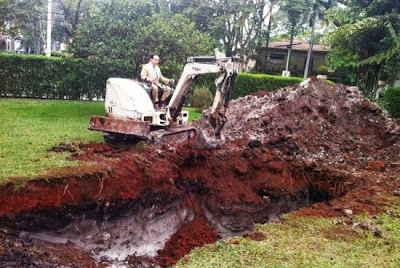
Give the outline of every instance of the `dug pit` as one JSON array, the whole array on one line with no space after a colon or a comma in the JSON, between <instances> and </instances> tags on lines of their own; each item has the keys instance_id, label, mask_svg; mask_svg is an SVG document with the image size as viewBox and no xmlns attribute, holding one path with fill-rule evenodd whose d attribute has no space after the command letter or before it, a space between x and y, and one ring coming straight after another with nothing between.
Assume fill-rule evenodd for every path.
<instances>
[{"instance_id":1,"label":"dug pit","mask_svg":"<svg viewBox=\"0 0 400 268\"><path fill-rule=\"evenodd\" d=\"M340 85L329 85L322 81L312 79L301 85L286 88L273 92L262 92L232 101L227 113L228 121L224 132L227 142L223 149L212 151L199 151L192 148L190 143L158 147L141 144L125 147L113 147L103 144L79 144L58 146L55 151L73 150L71 158L83 161L95 161L96 165L83 166L50 173L43 179L29 181L24 187L17 188L12 184L1 187L0 193L0 266L13 267L57 267L61 265L76 267L163 267L172 265L193 248L228 236L241 235L252 230L254 223L263 223L280 220L280 215L303 208L295 213L300 216L342 216L345 209L351 209L355 214L364 212L375 213L380 211L385 203L384 194L394 194L400 190L399 180L400 166L396 161L400 152L399 133L399 122L391 118L363 96L357 89ZM208 131L204 118L193 123L197 128Z\"/></svg>"},{"instance_id":2,"label":"dug pit","mask_svg":"<svg viewBox=\"0 0 400 268\"><path fill-rule=\"evenodd\" d=\"M133 149L125 151L110 172L73 177L32 181L15 193L10 185L7 194L5 186L3 192L8 199L2 197L0 209L3 221L1 225L6 229L16 233L22 244L32 243L28 247L37 247L38 243L45 248L58 244L66 253L70 247L85 252L95 264L120 267L132 265L149 265L168 266L173 264L194 247L214 242L220 238L244 234L251 231L254 223L262 223L279 220L281 214L290 212L307 206L311 203L332 198L333 194L342 195L341 190L334 190L335 185L346 183L342 176L327 178L314 171L286 165L283 161L275 160L270 152L256 148L249 148L243 151L236 151L224 156L217 152L199 152L183 147L177 150L186 154L154 175L151 169L147 170L148 166L153 165L162 169L165 160L178 155L176 151L169 151L161 157L157 148L148 148L138 151Z\"/></svg>"}]
</instances>

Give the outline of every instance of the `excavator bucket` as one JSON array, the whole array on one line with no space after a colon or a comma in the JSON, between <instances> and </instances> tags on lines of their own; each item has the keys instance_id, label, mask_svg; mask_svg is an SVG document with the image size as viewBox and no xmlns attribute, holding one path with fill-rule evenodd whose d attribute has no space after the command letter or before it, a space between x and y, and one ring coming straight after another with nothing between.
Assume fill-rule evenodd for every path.
<instances>
[{"instance_id":1,"label":"excavator bucket","mask_svg":"<svg viewBox=\"0 0 400 268\"><path fill-rule=\"evenodd\" d=\"M168 130L163 129L154 131L151 132L148 137L148 142L154 144L160 145L161 144L168 144L184 142L189 140L195 137L197 132L195 128L193 127L180 127L176 128L171 128Z\"/></svg>"},{"instance_id":2,"label":"excavator bucket","mask_svg":"<svg viewBox=\"0 0 400 268\"><path fill-rule=\"evenodd\" d=\"M209 119L210 115L205 115L204 118L205 116L203 123L196 126L196 139L192 142L191 147L197 150L215 150L224 147L225 143L225 139L222 133L217 137L215 134L215 131L211 124Z\"/></svg>"},{"instance_id":3,"label":"excavator bucket","mask_svg":"<svg viewBox=\"0 0 400 268\"><path fill-rule=\"evenodd\" d=\"M197 133L196 140L192 143L192 147L198 150L213 150L222 148L225 144L225 139L222 133L222 129L227 121L227 117L225 115L231 96L235 86L237 76L237 72L232 72L234 73L227 74L219 80L216 81L217 89L213 104L210 111L204 115L204 123L197 127Z\"/></svg>"}]
</instances>

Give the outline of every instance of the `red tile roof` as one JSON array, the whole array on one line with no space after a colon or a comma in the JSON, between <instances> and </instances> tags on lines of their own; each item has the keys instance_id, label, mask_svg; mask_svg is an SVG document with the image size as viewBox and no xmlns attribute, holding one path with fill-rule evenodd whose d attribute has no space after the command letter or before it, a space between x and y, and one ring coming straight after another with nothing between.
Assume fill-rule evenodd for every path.
<instances>
[{"instance_id":1,"label":"red tile roof","mask_svg":"<svg viewBox=\"0 0 400 268\"><path fill-rule=\"evenodd\" d=\"M292 50L304 51L308 51L309 47L309 43L304 41L297 40L293 40ZM284 49L286 50L290 43L290 40L287 40L283 41L273 41L269 43L269 48ZM326 47L321 45L314 44L313 47L313 51L329 52L330 51L329 48ZM264 47L266 46L265 44Z\"/></svg>"}]
</instances>

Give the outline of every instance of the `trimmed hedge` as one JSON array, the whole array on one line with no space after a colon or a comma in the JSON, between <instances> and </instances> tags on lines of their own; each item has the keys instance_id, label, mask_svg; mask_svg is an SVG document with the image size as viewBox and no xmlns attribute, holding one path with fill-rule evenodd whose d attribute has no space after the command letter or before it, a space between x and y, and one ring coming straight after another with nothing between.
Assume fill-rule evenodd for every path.
<instances>
[{"instance_id":1,"label":"trimmed hedge","mask_svg":"<svg viewBox=\"0 0 400 268\"><path fill-rule=\"evenodd\" d=\"M30 56L2 53L0 57L0 97L54 98L59 99L88 99L104 97L106 81L111 77L120 77L133 78L136 72L133 67L129 67L119 63L105 64L94 60L82 59L71 59L37 56ZM294 77L285 77L262 74L239 73L235 89L231 98L238 98L262 90L269 90L269 91L299 83L304 80ZM215 85L214 81L218 75L207 75L198 78L191 90L191 96L195 88L202 87L207 87L215 94Z\"/></svg>"},{"instance_id":2,"label":"trimmed hedge","mask_svg":"<svg viewBox=\"0 0 400 268\"><path fill-rule=\"evenodd\" d=\"M264 90L271 91L288 86L302 82L304 80L302 78L292 77L286 77L270 75L262 74L239 73L237 79L236 86L232 95L233 99L241 97L260 91ZM213 75L201 77L194 83L195 87L208 87L215 94L215 85L214 81L217 76Z\"/></svg>"},{"instance_id":3,"label":"trimmed hedge","mask_svg":"<svg viewBox=\"0 0 400 268\"><path fill-rule=\"evenodd\" d=\"M106 81L110 77L134 77L134 71L122 65L115 64L111 65L106 65L93 60L69 59L39 56L32 56L9 54L0 54L0 97L7 97L51 98L60 99L80 99L84 98L88 99L104 97Z\"/></svg>"},{"instance_id":4,"label":"trimmed hedge","mask_svg":"<svg viewBox=\"0 0 400 268\"><path fill-rule=\"evenodd\" d=\"M392 117L396 118L400 118L400 87L396 87L398 88L388 88L386 91L384 96L385 104L387 111L390 113Z\"/></svg>"},{"instance_id":5,"label":"trimmed hedge","mask_svg":"<svg viewBox=\"0 0 400 268\"><path fill-rule=\"evenodd\" d=\"M304 80L302 78L292 77L286 77L270 75L263 74L259 74L239 73L235 89L233 93L232 98L236 98L251 94L252 93L264 90L271 91L284 87L299 83L300 83Z\"/></svg>"}]
</instances>

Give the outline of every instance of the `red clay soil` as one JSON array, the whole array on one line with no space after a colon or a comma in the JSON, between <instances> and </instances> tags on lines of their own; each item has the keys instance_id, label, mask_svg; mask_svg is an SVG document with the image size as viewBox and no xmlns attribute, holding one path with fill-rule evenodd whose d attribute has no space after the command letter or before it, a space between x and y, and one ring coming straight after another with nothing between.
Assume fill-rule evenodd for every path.
<instances>
[{"instance_id":1,"label":"red clay soil","mask_svg":"<svg viewBox=\"0 0 400 268\"><path fill-rule=\"evenodd\" d=\"M259 232L256 232L252 233L247 233L243 235L243 237L253 239L251 240L258 241L262 241L266 239L265 235L263 233Z\"/></svg>"},{"instance_id":2,"label":"red clay soil","mask_svg":"<svg viewBox=\"0 0 400 268\"><path fill-rule=\"evenodd\" d=\"M216 241L220 238L219 234L214 231L210 225L205 217L201 217L185 224L179 229L179 231L172 236L165 246L164 250L160 251L157 258L160 265L165 266L170 266L176 264L178 260L186 254L190 252L194 247L200 247L206 244L214 243Z\"/></svg>"},{"instance_id":3,"label":"red clay soil","mask_svg":"<svg viewBox=\"0 0 400 268\"><path fill-rule=\"evenodd\" d=\"M267 222L279 203L281 213L292 211L296 206L301 207L301 200L309 194L311 201L321 201L295 213L299 216L310 216L334 217L343 215L345 209L352 209L355 214L366 213L378 213L388 204L387 197L400 192L400 166L398 157L400 153L400 134L399 121L391 118L367 99L357 89L341 85L329 85L319 80L313 79L304 85L288 87L274 92L261 92L232 101L227 112L228 121L223 132L227 142L224 148L216 151L199 151L191 148L190 143L172 146L166 145L159 147L140 144L129 147L113 147L102 144L87 144L61 145L52 151L72 151L71 159L97 161L95 167L62 170L61 175L50 174L45 178L28 182L25 186L16 191L12 183L0 188L0 219L12 228L27 228L36 223L25 216L33 214L39 215L92 203L110 203L117 206L131 200L140 200L146 205L171 202L175 200L184 199L181 205L195 210L195 219L186 223L169 240L157 259L162 266L172 265L192 248L215 241L219 236L215 226L221 224L232 231L239 232L256 222ZM205 119L200 119L193 124L207 131ZM205 217L206 212L221 220L217 223ZM80 265L78 261L70 261L68 265ZM292 205L283 205L286 201Z\"/></svg>"}]
</instances>

